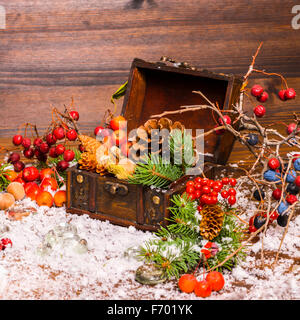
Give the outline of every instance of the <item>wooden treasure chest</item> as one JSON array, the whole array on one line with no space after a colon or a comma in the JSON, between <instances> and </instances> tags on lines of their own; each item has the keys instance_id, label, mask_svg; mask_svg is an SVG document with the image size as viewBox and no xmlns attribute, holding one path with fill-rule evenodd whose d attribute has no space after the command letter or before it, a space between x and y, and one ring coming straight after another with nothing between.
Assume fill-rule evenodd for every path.
<instances>
[{"instance_id":1,"label":"wooden treasure chest","mask_svg":"<svg viewBox=\"0 0 300 320\"><path fill-rule=\"evenodd\" d=\"M231 109L233 104L238 101L242 84L242 79L233 75L229 75L213 73L206 70L199 70L168 65L164 63L152 63L137 59L133 60L121 114L128 120L128 132L142 125L153 115L168 111L177 110L182 106L201 105L208 104L201 95L193 93L193 91L200 91L211 101L218 104L220 109L227 110ZM185 176L174 182L165 190L133 184L127 182L110 175L100 176L99 174L82 170L74 167L67 170L67 212L78 214L87 214L93 218L110 221L112 223L124 226L133 226L138 229L156 231L161 226L167 224L168 210L172 196L183 192L186 181L191 177ZM214 174L205 163L210 162L221 164L225 164L229 157L234 143L234 136L228 132L221 135L211 134L204 140L204 172L209 178ZM179 114L171 114L167 117L173 121L179 121L188 129L203 129L207 131L213 128L216 123L210 109L186 112Z\"/></svg>"}]
</instances>

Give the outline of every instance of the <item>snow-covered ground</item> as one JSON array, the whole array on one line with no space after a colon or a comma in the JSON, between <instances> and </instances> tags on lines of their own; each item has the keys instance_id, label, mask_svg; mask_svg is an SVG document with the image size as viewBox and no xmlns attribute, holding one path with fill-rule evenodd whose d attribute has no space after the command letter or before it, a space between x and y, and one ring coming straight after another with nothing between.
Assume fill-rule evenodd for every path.
<instances>
[{"instance_id":1,"label":"snow-covered ground","mask_svg":"<svg viewBox=\"0 0 300 320\"><path fill-rule=\"evenodd\" d=\"M86 215L79 216L66 213L65 208L57 208L37 207L35 203L26 198L21 202L25 205L31 205L37 208L37 213L24 218L20 221L10 221L0 210L0 230L5 226L9 226L9 231L0 236L10 238L13 243L13 247L0 252L0 299L7 299L169 299L198 299L194 294L185 294L180 292L175 281L170 281L154 286L142 286L134 280L136 270L143 262L125 254L127 249L141 245L144 241L152 237L151 233L137 230L132 227L127 228L113 225L108 222L91 219ZM225 272L224 276L226 283L224 289L217 293L213 293L208 299L300 299L300 215L296 215L291 222L281 250L282 254L274 271L267 266L273 262L284 231L276 222L270 226L264 239L265 261L266 267L262 270L260 256L261 244L259 240L249 247L249 254L245 261L231 272ZM89 252L81 254L62 248L57 248L49 255L43 256L37 255L37 249L42 242L45 234L56 225L68 222L76 226L79 236L87 240ZM242 217L247 219L252 215L255 208L255 203L251 203L246 197L246 193L239 193L238 197L240 205L246 210Z\"/></svg>"}]
</instances>

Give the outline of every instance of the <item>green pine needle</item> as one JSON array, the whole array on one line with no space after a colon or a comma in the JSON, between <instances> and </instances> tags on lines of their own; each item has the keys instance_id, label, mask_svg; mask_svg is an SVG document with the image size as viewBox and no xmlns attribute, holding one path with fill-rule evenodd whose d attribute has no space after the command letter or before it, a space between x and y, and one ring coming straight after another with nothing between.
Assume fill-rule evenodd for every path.
<instances>
[{"instance_id":1,"label":"green pine needle","mask_svg":"<svg viewBox=\"0 0 300 320\"><path fill-rule=\"evenodd\" d=\"M153 239L148 240L141 248L140 253L140 257L147 262L152 262L159 267L163 269L165 274L169 279L173 277L179 278L182 273L193 271L198 264L202 257L201 251L203 238L199 235L199 227L200 219L196 209L196 202L191 200L184 195L176 195L171 199L174 205L169 208L171 215L168 220L172 223L165 227L161 227ZM237 219L234 215L226 214L224 220L223 227L220 233L212 242L217 243L221 250L213 257L207 259L207 264L211 268L223 261L233 252L240 247L243 237L243 231ZM216 270L221 271L225 269L230 270L246 256L245 249L242 250Z\"/></svg>"},{"instance_id":2,"label":"green pine needle","mask_svg":"<svg viewBox=\"0 0 300 320\"><path fill-rule=\"evenodd\" d=\"M182 170L177 166L170 164L164 163L161 156L154 155L150 155L145 158L145 163L141 162L137 163L134 174L128 181L133 184L141 184L145 186L154 186L160 188L165 188L171 183L176 180L180 178L183 174Z\"/></svg>"}]
</instances>

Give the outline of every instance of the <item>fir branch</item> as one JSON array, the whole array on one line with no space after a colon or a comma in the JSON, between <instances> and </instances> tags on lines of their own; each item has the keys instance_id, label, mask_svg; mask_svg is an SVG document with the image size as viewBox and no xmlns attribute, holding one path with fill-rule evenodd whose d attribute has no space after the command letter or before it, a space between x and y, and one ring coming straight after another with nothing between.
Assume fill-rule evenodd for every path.
<instances>
[{"instance_id":1,"label":"fir branch","mask_svg":"<svg viewBox=\"0 0 300 320\"><path fill-rule=\"evenodd\" d=\"M163 160L161 156L154 155L150 155L145 158L145 163L141 162L137 163L133 176L128 179L129 183L136 184L141 184L147 186L154 186L160 188L164 188L168 186L172 182L180 178L183 174L182 170L177 166L163 162Z\"/></svg>"},{"instance_id":2,"label":"fir branch","mask_svg":"<svg viewBox=\"0 0 300 320\"><path fill-rule=\"evenodd\" d=\"M196 215L197 211L195 206L196 202L192 201L185 195L175 195L171 200L174 205L169 208L171 215L169 219L171 223L166 227L161 227L153 239L148 240L141 249L140 253L140 257L148 262L153 262L158 267L163 269L165 274L169 279L173 277L177 278L184 272L186 273L196 267L203 257L201 252L202 246L201 244L204 239L200 235L198 230L199 224L199 219ZM232 254L241 244L244 235L242 227L238 222L238 220L234 215L226 214L224 220L223 227L219 235L211 241L219 246L219 252L214 256L206 260L209 268L216 266ZM227 269L231 270L231 268L242 260L245 256L245 251L241 250L238 254L229 259L217 270Z\"/></svg>"}]
</instances>

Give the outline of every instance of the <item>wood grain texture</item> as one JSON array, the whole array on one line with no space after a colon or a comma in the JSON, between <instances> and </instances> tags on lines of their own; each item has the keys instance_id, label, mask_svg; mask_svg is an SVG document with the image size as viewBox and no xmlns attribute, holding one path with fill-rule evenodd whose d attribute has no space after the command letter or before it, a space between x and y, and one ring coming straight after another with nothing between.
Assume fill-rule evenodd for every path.
<instances>
[{"instance_id":1,"label":"wood grain texture","mask_svg":"<svg viewBox=\"0 0 300 320\"><path fill-rule=\"evenodd\" d=\"M81 116L80 126L84 132L91 132L100 121L105 110L110 107L110 97L120 84L127 80L132 59L136 57L151 61L157 61L163 55L171 56L179 61L187 61L193 65L218 72L244 74L260 41L264 41L264 46L257 60L257 67L281 73L288 77L289 85L300 91L300 70L299 66L300 46L300 30L292 30L291 23L292 16L291 9L295 3L291 0L252 0L248 1L218 0L205 1L201 0L171 0L167 1L155 0L92 0L86 1L68 0L36 1L12 0L1 2L7 13L7 28L0 31L0 108L2 119L0 126L0 137L12 136L18 126L25 122L33 122L38 124L41 131L46 128L51 118L49 106L63 107L73 96ZM268 109L268 116L263 120L267 123L290 118L291 112L299 107L296 100L285 104L275 99L275 91L281 81L276 80L261 80L273 92ZM118 113L122 104L121 100L118 105ZM249 103L248 110L253 107Z\"/></svg>"}]
</instances>

